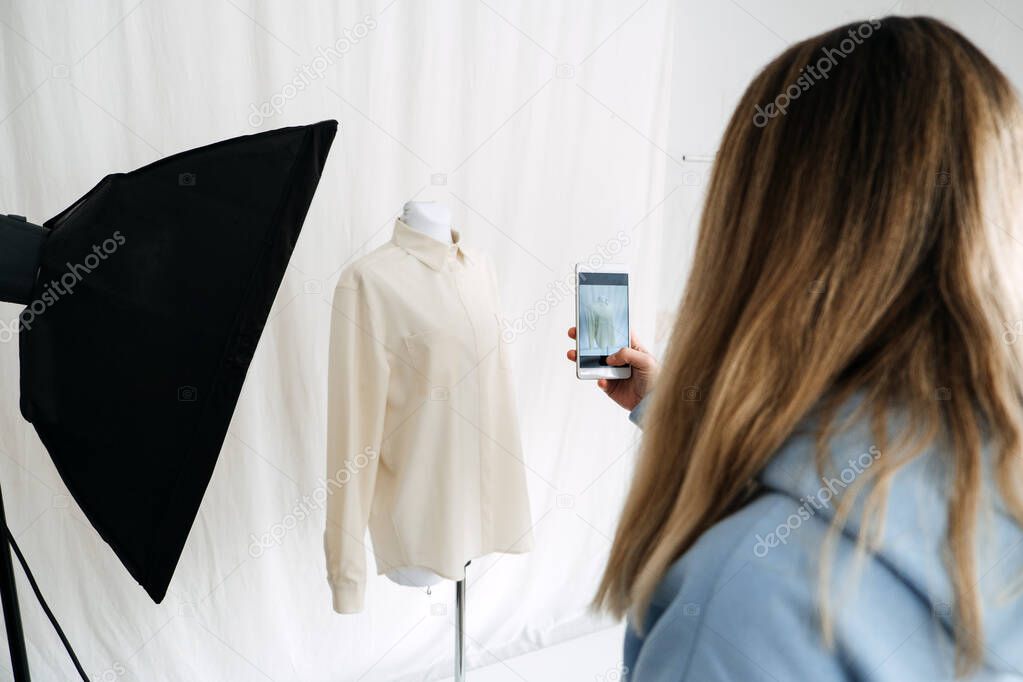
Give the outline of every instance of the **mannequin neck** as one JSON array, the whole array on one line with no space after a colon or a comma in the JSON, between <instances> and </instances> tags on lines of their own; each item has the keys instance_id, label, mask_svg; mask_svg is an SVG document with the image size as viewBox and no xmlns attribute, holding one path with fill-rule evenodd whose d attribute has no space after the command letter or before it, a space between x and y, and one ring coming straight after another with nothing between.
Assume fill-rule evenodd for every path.
<instances>
[{"instance_id":1,"label":"mannequin neck","mask_svg":"<svg viewBox=\"0 0 1023 682\"><path fill-rule=\"evenodd\" d=\"M413 201L405 203L403 211L402 221L412 228L440 242L447 244L452 243L450 210L445 205L434 202L419 202Z\"/></svg>"}]
</instances>

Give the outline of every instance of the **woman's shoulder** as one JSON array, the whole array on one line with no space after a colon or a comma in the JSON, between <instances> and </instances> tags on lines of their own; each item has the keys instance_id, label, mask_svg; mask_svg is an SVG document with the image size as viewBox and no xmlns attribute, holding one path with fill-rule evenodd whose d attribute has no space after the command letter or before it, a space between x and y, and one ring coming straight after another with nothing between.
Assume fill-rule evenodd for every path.
<instances>
[{"instance_id":1,"label":"woman's shoulder","mask_svg":"<svg viewBox=\"0 0 1023 682\"><path fill-rule=\"evenodd\" d=\"M953 651L944 629L919 627L934 616L934 605L918 592L918 586L877 556L867 555L853 575L855 540L841 531L834 537L831 609L835 620L835 644L829 649L822 636L819 599L820 560L831 522L826 517L800 515L801 502L780 492L767 492L711 528L669 569L652 602L645 637L630 630L632 658L625 663L635 674L632 680L665 682L743 680L952 679L953 657L934 655L939 651Z\"/></svg>"},{"instance_id":2,"label":"woman's shoulder","mask_svg":"<svg viewBox=\"0 0 1023 682\"><path fill-rule=\"evenodd\" d=\"M653 603L665 608L682 601L690 604L688 611L704 613L715 600L742 598L752 605L759 603L758 597L767 588L776 595L781 590L788 594L812 597L814 593L812 583L818 569L818 557L828 529L828 520L806 513L800 514L801 502L781 493L765 490L747 504L706 531L694 545L671 566L654 595ZM838 543L848 542L848 538L840 537Z\"/></svg>"},{"instance_id":3,"label":"woman's shoulder","mask_svg":"<svg viewBox=\"0 0 1023 682\"><path fill-rule=\"evenodd\" d=\"M857 550L860 510L858 503L841 527L832 528L836 503L880 456L865 434L854 431L832 441L834 460L823 476L815 469L813 435L797 434L784 445L760 476L761 494L713 526L671 566L656 590L642 638L631 630L626 662L638 681L798 679L855 680L953 679L952 590L942 562L946 512L943 468L926 453L896 474L890 485L885 524L878 546L869 554ZM986 645L998 654L989 661L991 668L1023 664L1023 605L1020 600L997 604L986 599ZM981 591L997 593L1010 575L1003 552L995 556L978 556L978 572L986 576ZM1023 546L1020 529L997 514L991 527L1000 548ZM834 624L834 648L826 647L821 627L822 594L829 595L828 612ZM830 561L828 589L821 590L821 560Z\"/></svg>"},{"instance_id":4,"label":"woman's shoulder","mask_svg":"<svg viewBox=\"0 0 1023 682\"><path fill-rule=\"evenodd\" d=\"M817 518L799 519L800 531L794 535L783 530L777 540L778 530L790 523L798 502L783 494L766 492L707 531L670 569L654 593L643 637L630 630L633 648L639 651L635 661L626 661L638 680L713 680L844 679L840 663L824 652L814 614L816 557L828 527Z\"/></svg>"}]
</instances>

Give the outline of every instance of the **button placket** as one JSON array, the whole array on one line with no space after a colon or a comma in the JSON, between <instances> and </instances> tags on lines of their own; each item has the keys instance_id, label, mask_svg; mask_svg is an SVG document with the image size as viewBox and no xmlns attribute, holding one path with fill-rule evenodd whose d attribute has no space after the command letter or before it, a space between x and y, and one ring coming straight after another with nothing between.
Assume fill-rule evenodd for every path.
<instances>
[{"instance_id":1,"label":"button placket","mask_svg":"<svg viewBox=\"0 0 1023 682\"><path fill-rule=\"evenodd\" d=\"M477 433L477 464L479 475L478 487L479 497L476 501L479 512L480 524L480 545L486 547L490 541L492 520L488 512L486 502L490 493L488 482L491 477L487 460L484 456L486 443L484 434L480 424L480 404L483 394L482 363L481 350L479 342L481 331L478 326L474 312L479 301L475 300L476 291L469 278L470 271L453 260L449 271L454 288L462 306L466 321L473 337L474 356L471 363L474 368L470 371L475 374L476 400L470 401L472 407L459 405L468 411L471 424L466 427L471 428ZM466 380L473 381L467 376Z\"/></svg>"}]
</instances>

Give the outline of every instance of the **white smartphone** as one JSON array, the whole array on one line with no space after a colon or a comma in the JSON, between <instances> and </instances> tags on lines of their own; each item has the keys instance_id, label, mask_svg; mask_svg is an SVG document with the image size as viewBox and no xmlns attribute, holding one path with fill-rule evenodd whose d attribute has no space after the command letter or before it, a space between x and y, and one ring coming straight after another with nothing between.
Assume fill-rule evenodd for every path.
<instances>
[{"instance_id":1,"label":"white smartphone","mask_svg":"<svg viewBox=\"0 0 1023 682\"><path fill-rule=\"evenodd\" d=\"M607 364L607 357L630 343L629 292L629 274L627 268L619 264L612 264L593 267L578 263L576 270L576 370L578 379L623 379L631 377L631 365L613 366Z\"/></svg>"}]
</instances>

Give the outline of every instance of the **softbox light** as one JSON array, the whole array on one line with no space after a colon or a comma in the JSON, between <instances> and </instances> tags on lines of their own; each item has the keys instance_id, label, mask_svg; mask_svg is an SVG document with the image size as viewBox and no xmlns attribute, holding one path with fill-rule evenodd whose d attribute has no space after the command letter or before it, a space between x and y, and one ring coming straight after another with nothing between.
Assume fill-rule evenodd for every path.
<instances>
[{"instance_id":1,"label":"softbox light","mask_svg":"<svg viewBox=\"0 0 1023 682\"><path fill-rule=\"evenodd\" d=\"M107 176L77 202L39 227L9 217L0 221L0 251L8 254L6 280L0 275L0 298L28 304L20 316L21 412L35 428L65 484L93 526L155 602L162 601L217 461L242 385L319 180L337 128L336 120L235 138L171 156L134 171Z\"/></svg>"}]
</instances>

